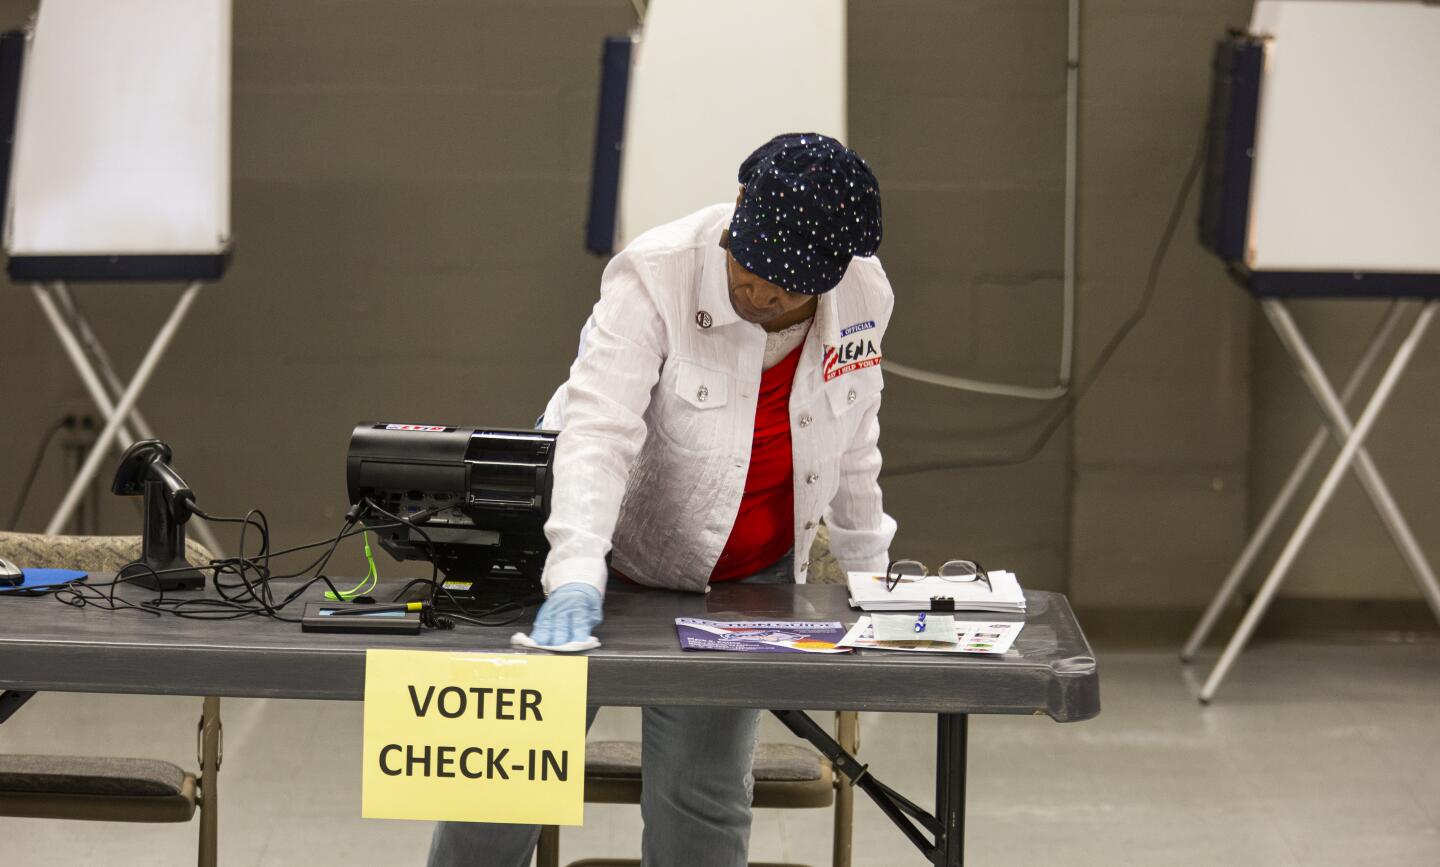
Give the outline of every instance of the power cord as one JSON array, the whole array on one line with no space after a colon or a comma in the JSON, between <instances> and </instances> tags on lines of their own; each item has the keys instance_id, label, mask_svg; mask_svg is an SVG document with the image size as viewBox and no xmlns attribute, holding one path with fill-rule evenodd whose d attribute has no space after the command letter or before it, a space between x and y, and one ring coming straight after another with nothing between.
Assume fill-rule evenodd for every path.
<instances>
[{"instance_id":1,"label":"power cord","mask_svg":"<svg viewBox=\"0 0 1440 867\"><path fill-rule=\"evenodd\" d=\"M41 437L33 458L20 489L7 525L9 529L16 530L36 478L50 447L58 433L63 429L75 430L79 423L75 415L70 414L62 417L54 422Z\"/></svg>"},{"instance_id":2,"label":"power cord","mask_svg":"<svg viewBox=\"0 0 1440 867\"><path fill-rule=\"evenodd\" d=\"M1124 341L1145 316L1156 292L1160 273L1196 179L1205 160L1207 137L1202 130L1202 136L1178 192L1165 226L1151 260L1144 288L1135 308L1102 348L1091 367L1050 415L1039 433L1029 446L1013 454L988 457L938 460L883 468L880 473L881 478L893 478L927 472L971 468L1011 466L1025 463L1039 455L1097 380Z\"/></svg>"},{"instance_id":3,"label":"power cord","mask_svg":"<svg viewBox=\"0 0 1440 867\"><path fill-rule=\"evenodd\" d=\"M339 597L329 591L325 592L325 599L333 601L348 601L360 596L367 594L377 586L378 580L378 570L372 552L368 530L362 530L363 546L363 554L368 566L367 573L355 587L340 592Z\"/></svg>"}]
</instances>

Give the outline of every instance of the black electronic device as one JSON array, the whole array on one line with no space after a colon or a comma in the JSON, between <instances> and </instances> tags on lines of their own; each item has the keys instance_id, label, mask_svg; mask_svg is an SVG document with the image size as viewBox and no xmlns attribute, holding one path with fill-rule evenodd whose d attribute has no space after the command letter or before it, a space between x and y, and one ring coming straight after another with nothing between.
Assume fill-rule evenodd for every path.
<instances>
[{"instance_id":1,"label":"black electronic device","mask_svg":"<svg viewBox=\"0 0 1440 867\"><path fill-rule=\"evenodd\" d=\"M122 571L122 577L139 586L165 591L201 589L204 584L203 574L185 559L185 524L193 513L195 494L170 465L173 450L159 439L135 441L123 454L112 487L112 492L119 496L144 496L144 521L141 559Z\"/></svg>"},{"instance_id":2,"label":"black electronic device","mask_svg":"<svg viewBox=\"0 0 1440 867\"><path fill-rule=\"evenodd\" d=\"M24 577L24 572L18 567L4 558L0 558L0 587L9 587L18 586L23 583Z\"/></svg>"},{"instance_id":3,"label":"black electronic device","mask_svg":"<svg viewBox=\"0 0 1440 867\"><path fill-rule=\"evenodd\" d=\"M433 601L438 609L471 611L500 602L527 602L540 598L540 573L549 547L542 530L550 512L556 431L391 423L361 423L352 432L347 459L348 497L387 552L399 560L433 561L446 578Z\"/></svg>"},{"instance_id":4,"label":"black electronic device","mask_svg":"<svg viewBox=\"0 0 1440 867\"><path fill-rule=\"evenodd\" d=\"M303 632L361 633L366 634L399 634L414 635L420 632L422 624L419 612L406 610L395 606L371 605L354 605L347 603L326 602L322 603L312 602L306 604L305 613L301 621Z\"/></svg>"}]
</instances>

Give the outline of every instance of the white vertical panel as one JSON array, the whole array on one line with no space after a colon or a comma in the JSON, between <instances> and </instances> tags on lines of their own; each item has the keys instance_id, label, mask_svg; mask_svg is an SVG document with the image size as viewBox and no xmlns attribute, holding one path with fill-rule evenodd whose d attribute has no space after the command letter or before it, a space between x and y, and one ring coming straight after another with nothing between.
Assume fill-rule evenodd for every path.
<instances>
[{"instance_id":1,"label":"white vertical panel","mask_svg":"<svg viewBox=\"0 0 1440 867\"><path fill-rule=\"evenodd\" d=\"M43 0L25 60L12 173L7 245L11 255L198 254L219 252L229 237L231 0Z\"/></svg>"},{"instance_id":2,"label":"white vertical panel","mask_svg":"<svg viewBox=\"0 0 1440 867\"><path fill-rule=\"evenodd\" d=\"M728 0L721 2L686 0L650 0L632 71L621 178L619 243L623 244L642 232L710 204L736 198L736 172L744 157L771 137L784 132L818 132L846 139L845 0Z\"/></svg>"},{"instance_id":3,"label":"white vertical panel","mask_svg":"<svg viewBox=\"0 0 1440 867\"><path fill-rule=\"evenodd\" d=\"M1440 6L1418 3L1339 0L1262 0L1256 4L1251 32L1270 37L1260 99L1250 225L1250 267L1261 270L1440 272Z\"/></svg>"}]
</instances>

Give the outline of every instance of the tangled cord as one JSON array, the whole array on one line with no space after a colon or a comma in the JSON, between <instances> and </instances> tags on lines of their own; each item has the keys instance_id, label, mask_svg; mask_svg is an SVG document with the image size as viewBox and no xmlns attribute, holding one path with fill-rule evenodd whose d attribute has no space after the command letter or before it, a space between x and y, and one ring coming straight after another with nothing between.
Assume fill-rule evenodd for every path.
<instances>
[{"instance_id":1,"label":"tangled cord","mask_svg":"<svg viewBox=\"0 0 1440 867\"><path fill-rule=\"evenodd\" d=\"M440 579L433 540L414 519L392 514L368 498L348 512L338 533L322 541L272 552L268 519L260 509L252 509L242 517L214 516L192 506L193 515L210 522L240 524L238 555L210 561L205 567L184 566L157 570L139 559L123 565L112 581L89 583L73 582L54 591L55 600L75 608L91 606L112 611L130 610L157 616L167 615L193 620L235 620L250 617L263 617L295 624L302 620L282 612L318 583L327 587L326 598L340 600L354 598L359 587L342 592L323 571L343 540L368 531L407 526L423 536L431 557L431 576L407 582L392 598L398 602L416 585L429 585L431 602L442 594L459 613L438 614L428 604L421 612L422 626L443 630L454 629L457 621L480 626L504 626L523 617L525 604L511 600L480 610L469 609L444 587ZM219 598L167 598L160 578L165 575L196 570L211 572L211 581ZM271 563L274 558L322 547L325 552L304 567L291 573L274 574ZM159 587L157 597L137 602L116 596L117 586L151 578ZM316 573L277 600L273 582L303 578L311 572ZM369 510L390 521L371 527L355 527ZM259 533L259 551L246 557L247 535L253 530ZM508 611L510 616L496 620L481 619ZM373 572L374 562L367 556Z\"/></svg>"}]
</instances>

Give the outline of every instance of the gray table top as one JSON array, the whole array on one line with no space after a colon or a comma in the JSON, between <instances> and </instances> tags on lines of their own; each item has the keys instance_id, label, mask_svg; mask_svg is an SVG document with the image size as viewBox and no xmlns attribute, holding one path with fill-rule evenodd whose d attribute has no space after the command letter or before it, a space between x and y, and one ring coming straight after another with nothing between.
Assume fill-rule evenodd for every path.
<instances>
[{"instance_id":1,"label":"gray table top","mask_svg":"<svg viewBox=\"0 0 1440 867\"><path fill-rule=\"evenodd\" d=\"M633 706L671 704L831 710L1021 714L1045 714L1058 721L1082 721L1099 713L1098 670L1091 650L1064 596L1027 590L1027 624L1010 653L1000 658L969 655L866 651L843 655L681 652L673 618L839 620L851 625L860 614L848 606L846 588L833 585L731 585L719 585L705 595L612 586L605 603L606 620L596 631L604 646L589 653L589 693L592 704ZM302 633L299 625L258 618L207 622L96 608L70 608L49 597L0 597L0 688L24 690L354 700L363 698L365 650L371 648L522 652L509 646L509 635L527 626L534 611L512 626L488 628L461 625L450 631L428 630L417 636ZM154 598L154 592L127 587L131 599ZM974 618L1007 619L1004 615L981 615Z\"/></svg>"}]
</instances>

